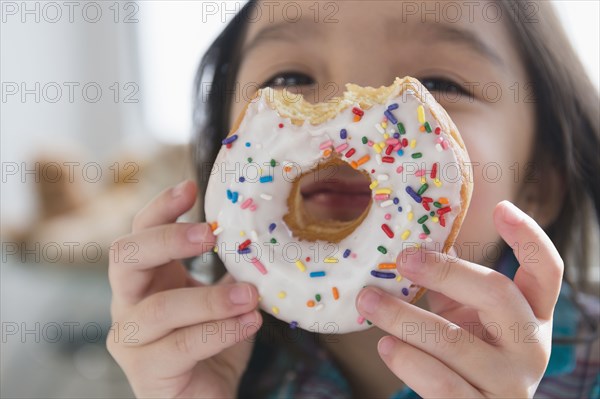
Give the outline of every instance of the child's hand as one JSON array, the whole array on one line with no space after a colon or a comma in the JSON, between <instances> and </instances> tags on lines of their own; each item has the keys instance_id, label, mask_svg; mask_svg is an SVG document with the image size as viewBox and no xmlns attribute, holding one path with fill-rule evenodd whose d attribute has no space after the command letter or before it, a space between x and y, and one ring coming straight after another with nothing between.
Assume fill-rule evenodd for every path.
<instances>
[{"instance_id":1,"label":"child's hand","mask_svg":"<svg viewBox=\"0 0 600 399\"><path fill-rule=\"evenodd\" d=\"M137 397L234 397L241 376L247 364L252 346L246 339L257 331L262 321L257 310L258 292L249 284L234 284L232 277L225 277L215 286L204 286L192 278L178 259L195 256L213 249L214 239L208 224L175 223L177 218L192 207L196 197L196 186L188 180L174 188L166 190L135 216L132 233L115 241L111 249L109 277L113 293L112 307L113 327L107 341L107 347L124 371Z\"/></svg>"},{"instance_id":2,"label":"child's hand","mask_svg":"<svg viewBox=\"0 0 600 399\"><path fill-rule=\"evenodd\" d=\"M386 365L402 380L422 397L532 397L547 366L550 354L553 310L557 300L563 275L563 261L549 238L533 220L509 202L502 202L495 208L494 221L500 236L514 249L520 266L513 281L494 270L453 257L434 252L401 253L398 259L400 273L417 284L435 291L432 308L437 314L413 306L375 288L364 288L357 298L357 306L361 314L376 325L391 334L379 340L378 350Z\"/></svg>"}]
</instances>

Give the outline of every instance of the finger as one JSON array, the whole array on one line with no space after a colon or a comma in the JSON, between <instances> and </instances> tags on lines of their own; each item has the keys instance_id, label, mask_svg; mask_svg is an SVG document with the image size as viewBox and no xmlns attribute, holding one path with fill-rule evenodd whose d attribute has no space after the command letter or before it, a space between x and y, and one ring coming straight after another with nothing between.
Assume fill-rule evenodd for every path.
<instances>
[{"instance_id":1,"label":"finger","mask_svg":"<svg viewBox=\"0 0 600 399\"><path fill-rule=\"evenodd\" d=\"M225 349L245 340L251 341L253 336L258 330L262 323L262 317L258 311L252 311L238 317L203 323L179 329L163 338L144 347L134 349L140 351L139 364L146 364L152 368L151 375L160 375L166 377L178 375L188 371L195 366L197 362L212 357ZM155 359L162 359L157 363Z\"/></svg>"},{"instance_id":2,"label":"finger","mask_svg":"<svg viewBox=\"0 0 600 399\"><path fill-rule=\"evenodd\" d=\"M196 280L193 276L189 275L187 277L187 282L186 286L191 287L202 287L207 285L208 284L220 285L223 284L231 284L236 282L236 280L229 273L225 273L218 281L214 282L215 283L211 282L204 283L201 281Z\"/></svg>"},{"instance_id":3,"label":"finger","mask_svg":"<svg viewBox=\"0 0 600 399\"><path fill-rule=\"evenodd\" d=\"M210 321L219 320L241 315L255 309L258 303L258 293L255 287L246 283L238 283L196 288L183 288L160 292L146 298L134 307L129 315L119 322L124 325L135 326L137 330L135 341L124 342L125 345L139 346L147 344L169 334L175 329Z\"/></svg>"},{"instance_id":4,"label":"finger","mask_svg":"<svg viewBox=\"0 0 600 399\"><path fill-rule=\"evenodd\" d=\"M210 251L214 248L215 238L208 224L204 223L172 223L174 224L163 225L143 230L137 233L128 235L118 239L111 245L112 263L117 270L139 270L150 269L167 263L173 260L191 257Z\"/></svg>"},{"instance_id":5,"label":"finger","mask_svg":"<svg viewBox=\"0 0 600 399\"><path fill-rule=\"evenodd\" d=\"M401 253L397 259L399 272L414 283L440 293L459 303L476 309L481 320L484 324L489 322L498 323L503 326L530 322L536 318L528 303L516 285L507 277L489 268L469 262L459 258L433 251L409 249Z\"/></svg>"},{"instance_id":6,"label":"finger","mask_svg":"<svg viewBox=\"0 0 600 399\"><path fill-rule=\"evenodd\" d=\"M407 343L429 354L443 362L453 369L469 381L482 381L494 374L502 360L499 355L498 349L474 336L464 329L437 315L403 301L375 287L367 287L360 292L357 299L357 308L361 315L380 328ZM494 330L494 336L489 338L499 339L499 333ZM479 367L472 367L475 363Z\"/></svg>"},{"instance_id":7,"label":"finger","mask_svg":"<svg viewBox=\"0 0 600 399\"><path fill-rule=\"evenodd\" d=\"M472 322L480 320L479 319L478 311L471 307L465 306L449 298L444 295L434 291L428 290L426 295L427 305L426 309L435 314L438 314L450 321L457 324L476 336L481 339L483 339L483 327L482 323L477 323L482 325L480 326L474 326Z\"/></svg>"},{"instance_id":8,"label":"finger","mask_svg":"<svg viewBox=\"0 0 600 399\"><path fill-rule=\"evenodd\" d=\"M508 201L501 201L494 210L494 222L499 233L502 237L511 247L520 265L514 278L515 283L527 300L537 317L544 320L549 320L552 316L559 294L564 270L563 260L550 239L539 225L530 217Z\"/></svg>"},{"instance_id":9,"label":"finger","mask_svg":"<svg viewBox=\"0 0 600 399\"><path fill-rule=\"evenodd\" d=\"M230 284L236 282L235 278L229 273L225 273L217 282L216 284Z\"/></svg>"},{"instance_id":10,"label":"finger","mask_svg":"<svg viewBox=\"0 0 600 399\"><path fill-rule=\"evenodd\" d=\"M465 306L444 295L438 292L430 290L427 290L425 297L428 305L427 309L434 313L439 314L443 311L457 309Z\"/></svg>"},{"instance_id":11,"label":"finger","mask_svg":"<svg viewBox=\"0 0 600 399\"><path fill-rule=\"evenodd\" d=\"M198 255L211 250L214 246L215 238L207 224L193 224L176 223L168 225L163 225L143 230L137 233L128 235L117 240L112 244L110 250L109 278L114 297L128 301L132 298L136 298L141 289L145 289L158 269L174 259L181 259Z\"/></svg>"},{"instance_id":12,"label":"finger","mask_svg":"<svg viewBox=\"0 0 600 399\"><path fill-rule=\"evenodd\" d=\"M177 218L190 209L195 203L197 192L196 184L190 180L186 180L173 187L166 189L159 194L141 210L136 215L133 220L132 229L134 233L143 229L164 224L173 223L177 220Z\"/></svg>"},{"instance_id":13,"label":"finger","mask_svg":"<svg viewBox=\"0 0 600 399\"><path fill-rule=\"evenodd\" d=\"M385 336L378 342L378 351L383 361L393 373L421 397L471 398L482 398L482 394L457 373L439 360L423 351L391 336Z\"/></svg>"}]
</instances>

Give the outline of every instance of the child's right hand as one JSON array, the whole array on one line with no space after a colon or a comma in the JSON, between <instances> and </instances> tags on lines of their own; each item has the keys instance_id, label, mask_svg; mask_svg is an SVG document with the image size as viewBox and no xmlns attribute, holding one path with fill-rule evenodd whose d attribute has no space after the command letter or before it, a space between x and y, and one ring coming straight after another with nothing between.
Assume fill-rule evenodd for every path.
<instances>
[{"instance_id":1,"label":"child's right hand","mask_svg":"<svg viewBox=\"0 0 600 399\"><path fill-rule=\"evenodd\" d=\"M251 353L252 344L248 338L255 334L263 321L257 309L258 295L256 288L249 284L237 283L228 275L213 286L205 286L193 279L178 259L188 258L212 250L215 241L208 224L175 223L177 218L193 206L197 190L194 182L186 181L174 188L165 190L137 214L133 222L132 233L115 241L111 247L109 278L113 294L111 309L113 325L107 340L108 350L124 371L137 397L234 397L241 376L245 369Z\"/></svg>"}]
</instances>

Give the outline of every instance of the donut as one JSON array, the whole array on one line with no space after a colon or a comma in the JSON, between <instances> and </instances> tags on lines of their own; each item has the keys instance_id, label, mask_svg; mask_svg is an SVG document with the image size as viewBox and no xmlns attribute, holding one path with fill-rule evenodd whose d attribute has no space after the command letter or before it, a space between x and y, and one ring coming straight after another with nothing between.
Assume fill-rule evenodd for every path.
<instances>
[{"instance_id":1,"label":"donut","mask_svg":"<svg viewBox=\"0 0 600 399\"><path fill-rule=\"evenodd\" d=\"M254 284L258 289L261 309L296 328L328 334L353 332L369 328L371 323L359 314L355 306L356 296L364 286L376 286L405 301L414 303L425 291L399 274L396 268L396 258L404 249L421 247L446 252L453 245L469 205L472 191L471 173L468 153L456 127L446 112L418 80L406 77L396 78L392 85L376 88L347 84L344 94L327 102L312 104L299 95L285 90L261 89L247 105L224 140L212 169L205 197L205 215L216 238L215 251L236 280ZM348 167L364 176L369 206L354 220L334 220L310 217L303 205L300 181L304 177Z\"/></svg>"}]
</instances>

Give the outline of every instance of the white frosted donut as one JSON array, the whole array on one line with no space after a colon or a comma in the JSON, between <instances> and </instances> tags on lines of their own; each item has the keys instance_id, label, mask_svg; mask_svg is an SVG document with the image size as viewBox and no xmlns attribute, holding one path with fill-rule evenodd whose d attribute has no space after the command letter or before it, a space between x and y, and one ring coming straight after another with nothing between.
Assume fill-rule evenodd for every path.
<instances>
[{"instance_id":1,"label":"white frosted donut","mask_svg":"<svg viewBox=\"0 0 600 399\"><path fill-rule=\"evenodd\" d=\"M454 242L468 206L472 189L467 153L456 128L446 113L417 80L407 77L398 79L390 86L377 89L348 85L344 96L327 103L309 104L297 95L268 88L261 90L240 116L218 155L208 186L205 201L206 217L218 239L215 250L236 280L254 284L259 291L261 308L294 327L325 333L344 333L364 329L370 325L355 309L355 298L365 285L377 286L405 301L414 302L423 290L398 274L395 266L397 254L409 246L422 246L446 252ZM361 223L349 234L336 243L325 240L310 241L296 236L283 219L289 211L288 201L297 177L332 159L344 161L371 177L372 199Z\"/></svg>"}]
</instances>

